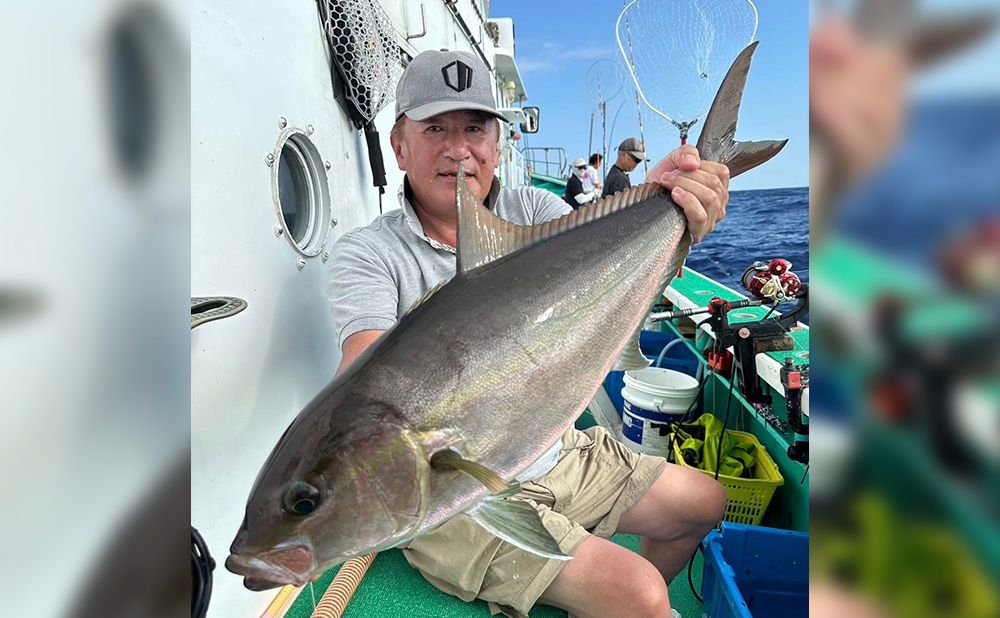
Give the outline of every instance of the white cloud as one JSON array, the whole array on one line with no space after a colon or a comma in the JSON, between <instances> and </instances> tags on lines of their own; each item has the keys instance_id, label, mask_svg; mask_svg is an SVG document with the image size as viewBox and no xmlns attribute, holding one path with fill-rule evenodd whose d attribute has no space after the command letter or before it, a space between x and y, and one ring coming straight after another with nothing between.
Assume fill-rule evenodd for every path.
<instances>
[{"instance_id":1,"label":"white cloud","mask_svg":"<svg viewBox=\"0 0 1000 618\"><path fill-rule=\"evenodd\" d=\"M613 50L607 47L589 46L576 46L569 48L555 42L544 42L537 53L528 53L518 57L517 62L518 69L522 74L550 72L563 69L570 63L578 61L591 61L603 58L613 59Z\"/></svg>"}]
</instances>

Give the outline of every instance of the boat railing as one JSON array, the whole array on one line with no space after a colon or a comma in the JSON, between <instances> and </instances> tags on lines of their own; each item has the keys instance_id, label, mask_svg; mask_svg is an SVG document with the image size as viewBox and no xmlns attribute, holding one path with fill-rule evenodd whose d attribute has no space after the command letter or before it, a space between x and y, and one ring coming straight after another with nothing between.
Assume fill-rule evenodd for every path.
<instances>
[{"instance_id":1,"label":"boat railing","mask_svg":"<svg viewBox=\"0 0 1000 618\"><path fill-rule=\"evenodd\" d=\"M525 164L525 160L520 150L513 147L509 147L507 156L504 157L502 179L507 187L530 186L531 182L530 173Z\"/></svg>"},{"instance_id":2,"label":"boat railing","mask_svg":"<svg viewBox=\"0 0 1000 618\"><path fill-rule=\"evenodd\" d=\"M564 178L568 173L568 159L563 147L526 147L521 151L527 172L529 176L538 174L556 178Z\"/></svg>"}]
</instances>

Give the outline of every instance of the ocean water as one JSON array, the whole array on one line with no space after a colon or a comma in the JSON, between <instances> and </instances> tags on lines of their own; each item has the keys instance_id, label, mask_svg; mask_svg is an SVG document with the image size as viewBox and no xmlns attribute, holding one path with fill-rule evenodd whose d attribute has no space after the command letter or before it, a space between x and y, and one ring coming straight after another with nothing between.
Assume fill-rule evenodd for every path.
<instances>
[{"instance_id":1,"label":"ocean water","mask_svg":"<svg viewBox=\"0 0 1000 618\"><path fill-rule=\"evenodd\" d=\"M731 192L726 217L703 241L693 247L686 263L690 267L740 292L744 291L740 282L741 275L754 261L784 258L792 262L792 269L804 282L809 279L808 187L789 188Z\"/></svg>"},{"instance_id":2,"label":"ocean water","mask_svg":"<svg viewBox=\"0 0 1000 618\"><path fill-rule=\"evenodd\" d=\"M1000 158L1000 95L981 98L925 101L911 110L907 129L897 149L869 181L847 196L835 214L837 231L883 255L920 268L934 277L939 272L938 251L953 235L967 232L1000 215L1000 175L997 163Z\"/></svg>"}]
</instances>

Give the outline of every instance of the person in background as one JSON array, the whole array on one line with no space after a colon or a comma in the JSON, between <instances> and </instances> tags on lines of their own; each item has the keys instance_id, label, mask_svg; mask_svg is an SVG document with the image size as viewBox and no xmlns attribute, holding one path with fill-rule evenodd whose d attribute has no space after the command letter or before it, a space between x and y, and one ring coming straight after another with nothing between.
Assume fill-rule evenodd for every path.
<instances>
[{"instance_id":1,"label":"person in background","mask_svg":"<svg viewBox=\"0 0 1000 618\"><path fill-rule=\"evenodd\" d=\"M587 205L591 203L601 195L590 181L588 171L587 163L583 158L578 158L574 162L571 168L571 173L567 181L566 191L564 195L564 200L575 210Z\"/></svg>"},{"instance_id":2,"label":"person in background","mask_svg":"<svg viewBox=\"0 0 1000 618\"><path fill-rule=\"evenodd\" d=\"M601 196L606 197L614 195L631 187L631 183L628 175L641 161L648 161L643 143L635 138L627 138L618 146L618 156L616 162L610 169L607 175Z\"/></svg>"},{"instance_id":3,"label":"person in background","mask_svg":"<svg viewBox=\"0 0 1000 618\"><path fill-rule=\"evenodd\" d=\"M601 166L603 158L600 153L594 153L590 156L588 165L586 169L586 174L582 180L584 190L590 192L596 191L599 196L603 187L603 183L599 169Z\"/></svg>"}]
</instances>

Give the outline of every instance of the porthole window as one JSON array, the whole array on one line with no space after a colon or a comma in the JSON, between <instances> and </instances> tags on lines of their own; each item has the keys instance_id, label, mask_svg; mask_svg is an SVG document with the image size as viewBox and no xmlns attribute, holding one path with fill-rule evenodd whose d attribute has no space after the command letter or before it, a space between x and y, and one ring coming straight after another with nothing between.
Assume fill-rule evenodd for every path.
<instances>
[{"instance_id":1,"label":"porthole window","mask_svg":"<svg viewBox=\"0 0 1000 618\"><path fill-rule=\"evenodd\" d=\"M330 215L330 199L325 166L314 143L310 140L307 133L299 129L289 128L282 132L273 154L272 173L272 196L281 233L296 251L306 256L315 256L322 250L329 229Z\"/></svg>"}]
</instances>

